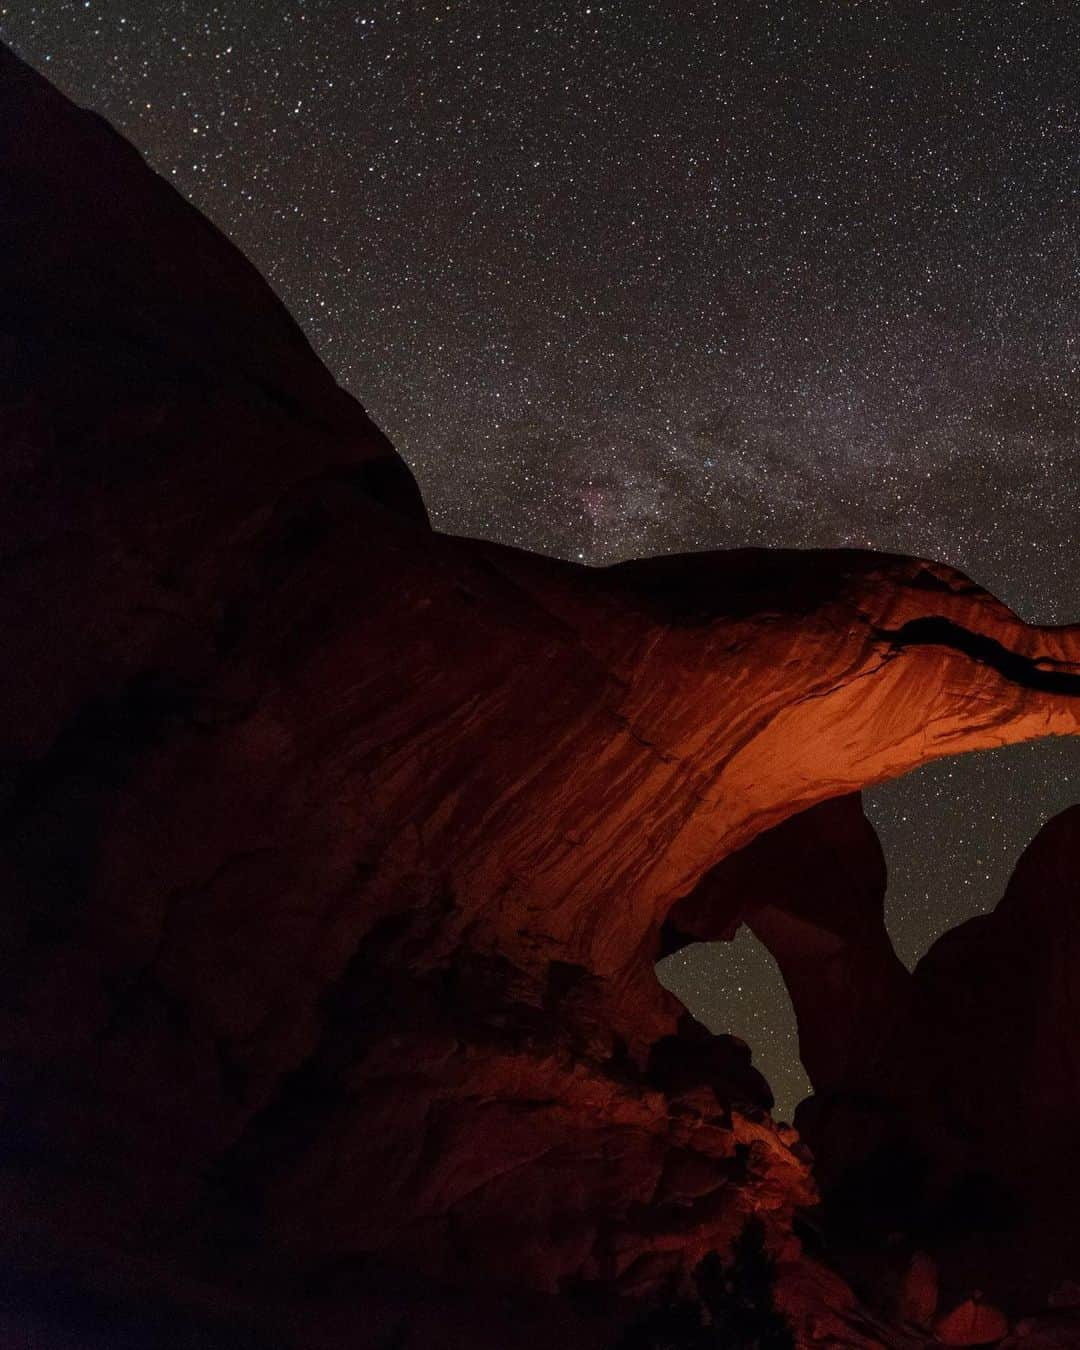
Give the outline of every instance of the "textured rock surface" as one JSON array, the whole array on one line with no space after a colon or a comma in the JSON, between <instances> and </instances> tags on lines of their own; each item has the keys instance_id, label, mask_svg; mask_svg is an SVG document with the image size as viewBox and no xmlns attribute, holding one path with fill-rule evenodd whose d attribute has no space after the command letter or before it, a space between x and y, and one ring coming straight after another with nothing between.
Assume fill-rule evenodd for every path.
<instances>
[{"instance_id":1,"label":"textured rock surface","mask_svg":"<svg viewBox=\"0 0 1080 1350\"><path fill-rule=\"evenodd\" d=\"M718 864L671 910L664 928L663 943L669 950L688 941L730 940L744 922L775 956L797 1011L802 1059L817 1094L842 1089L850 1069L861 1070L903 1014L910 976L895 954L884 925L885 862L876 833L864 815L858 793L830 799L782 823Z\"/></svg>"},{"instance_id":2,"label":"textured rock surface","mask_svg":"<svg viewBox=\"0 0 1080 1350\"><path fill-rule=\"evenodd\" d=\"M943 1345L965 1347L990 1345L1001 1341L1008 1333L1009 1329L1007 1321L1001 1312L992 1306L973 1299L967 1299L936 1320L934 1327L935 1338Z\"/></svg>"},{"instance_id":3,"label":"textured rock surface","mask_svg":"<svg viewBox=\"0 0 1080 1350\"><path fill-rule=\"evenodd\" d=\"M98 120L75 110L7 53L0 53L0 268L1 612L12 658L0 674L3 755L0 1190L7 1260L128 1291L168 1278L169 1297L199 1305L211 1278L233 1288L239 1317L272 1303L279 1333L305 1346L357 1344L360 1295L373 1344L429 1343L432 1323L447 1344L605 1343L610 1296L657 1292L760 1213L804 1342L884 1343L855 1320L849 1291L800 1254L791 1216L814 1195L804 1150L767 1117L767 1091L738 1044L693 1035L651 970L667 913L728 855L792 814L945 753L1080 729L1080 632L1029 628L962 577L936 564L864 554L734 554L658 560L597 572L429 532L408 474L359 408L330 379L252 269ZM861 1045L855 1021L843 1033L850 1054Z\"/></svg>"},{"instance_id":4,"label":"textured rock surface","mask_svg":"<svg viewBox=\"0 0 1080 1350\"><path fill-rule=\"evenodd\" d=\"M849 1243L849 1268L858 1282L882 1290L891 1282L905 1253L915 1249L895 1299L911 1321L926 1323L929 1298L919 1245L932 1247L954 1301L973 1288L989 1288L1019 1311L1039 1306L1080 1272L1080 1245L1074 1223L1080 1203L1080 1026L1074 1007L1080 966L1080 805L1051 820L1027 849L997 910L964 923L941 938L910 975L895 958L882 921L886 879L878 843L855 795L826 802L782 823L712 869L670 913L664 943L728 938L745 921L776 956L797 1009L801 1050L816 1093L797 1112L797 1125L812 1148L836 1231Z\"/></svg>"},{"instance_id":5,"label":"textured rock surface","mask_svg":"<svg viewBox=\"0 0 1080 1350\"><path fill-rule=\"evenodd\" d=\"M1080 1246L1074 1218L1080 1205L1080 1026L1074 1004L1080 975L1080 806L1051 819L1022 856L1004 898L992 913L968 921L942 936L908 977L896 981L878 1024L885 1028L860 1060L847 1062L845 1073L802 1107L797 1118L813 1148L841 1226L865 1232L891 1230L936 1247L945 1280L955 1289L983 1287L1021 1311L1039 1306L1080 1271ZM876 968L870 959L851 985L857 990ZM815 1053L828 1058L829 1046L823 1032Z\"/></svg>"}]
</instances>

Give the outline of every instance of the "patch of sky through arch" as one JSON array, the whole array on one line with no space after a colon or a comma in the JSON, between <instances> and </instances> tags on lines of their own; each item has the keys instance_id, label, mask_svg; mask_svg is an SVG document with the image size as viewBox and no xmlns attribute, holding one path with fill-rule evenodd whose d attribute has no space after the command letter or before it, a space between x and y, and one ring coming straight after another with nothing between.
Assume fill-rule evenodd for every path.
<instances>
[{"instance_id":1,"label":"patch of sky through arch","mask_svg":"<svg viewBox=\"0 0 1080 1350\"><path fill-rule=\"evenodd\" d=\"M939 760L864 792L864 807L881 840L889 872L884 916L894 947L904 964L912 968L939 936L972 916L990 911L1002 896L1020 854L1046 821L1080 799L1080 737L1056 738ZM776 1117L790 1120L797 1104L810 1090L799 1056L795 1016L776 963L763 945L743 927L732 943L697 943L667 958L656 967L660 979L711 1032L737 1034L752 1047L754 1064L767 1078L776 1098Z\"/></svg>"}]
</instances>

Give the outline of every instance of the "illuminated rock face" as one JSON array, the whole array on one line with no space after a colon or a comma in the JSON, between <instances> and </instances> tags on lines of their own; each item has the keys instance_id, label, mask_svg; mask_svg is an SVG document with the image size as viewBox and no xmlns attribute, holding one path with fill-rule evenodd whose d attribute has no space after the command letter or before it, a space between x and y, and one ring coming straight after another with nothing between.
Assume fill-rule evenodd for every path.
<instances>
[{"instance_id":1,"label":"illuminated rock face","mask_svg":"<svg viewBox=\"0 0 1080 1350\"><path fill-rule=\"evenodd\" d=\"M814 1196L805 1152L767 1117L768 1093L737 1043L698 1039L652 974L667 913L728 855L793 814L942 754L1080 729L1080 633L1029 628L952 570L864 553L737 553L657 560L596 571L430 532L407 470L354 402L337 389L253 270L98 120L76 110L7 53L0 53L0 437L3 441L1 612L12 658L0 673L4 770L2 962L4 1212L18 1214L19 1256L132 1273L132 1248L151 1271L244 1270L244 1286L362 1267L566 1297L658 1291L757 1212L782 1263L792 1315L826 1318L849 1296L798 1254L791 1213Z\"/></svg>"}]
</instances>

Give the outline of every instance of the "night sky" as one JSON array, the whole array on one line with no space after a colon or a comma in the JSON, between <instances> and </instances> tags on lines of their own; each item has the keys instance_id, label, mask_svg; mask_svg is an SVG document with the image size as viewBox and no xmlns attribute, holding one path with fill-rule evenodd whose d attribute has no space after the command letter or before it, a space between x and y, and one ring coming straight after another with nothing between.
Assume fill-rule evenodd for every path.
<instances>
[{"instance_id":1,"label":"night sky","mask_svg":"<svg viewBox=\"0 0 1080 1350\"><path fill-rule=\"evenodd\" d=\"M436 526L594 563L677 549L857 545L934 557L958 566L1033 621L1078 620L1080 313L1080 7L1066 3L765 3L342 3L331 0L54 0L0 5L0 36L74 98L104 113L261 267L339 380L359 397L415 470ZM1045 817L1080 797L1080 744L1056 743L943 763L866 795L890 862L889 928L908 962L958 919L994 903L1022 846ZM712 1027L742 1032L788 1111L802 1089L786 998L749 940L681 958L665 972Z\"/></svg>"}]
</instances>

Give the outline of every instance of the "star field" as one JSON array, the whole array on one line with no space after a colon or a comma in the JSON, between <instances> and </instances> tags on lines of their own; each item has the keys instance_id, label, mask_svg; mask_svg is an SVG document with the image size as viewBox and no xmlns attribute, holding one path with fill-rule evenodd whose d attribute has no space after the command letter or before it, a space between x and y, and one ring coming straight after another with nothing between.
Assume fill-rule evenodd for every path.
<instances>
[{"instance_id":1,"label":"star field","mask_svg":"<svg viewBox=\"0 0 1080 1350\"><path fill-rule=\"evenodd\" d=\"M1078 619L1080 336L1080 106L1075 95L1080 16L1072 5L853 0L812 3L531 3L202 0L0 0L0 36L74 98L105 114L261 268L341 382L359 396L413 468L437 526L594 563L675 549L855 545L935 557L958 566L1034 621ZM1035 822L1067 802L1080 775L1080 748L1056 746L932 768L867 795L890 861L890 927L907 961L957 919L991 903ZM800 1072L787 1010L782 988L742 940L688 976L686 997L714 1028L740 1016L729 990L745 985L756 1053L786 1104Z\"/></svg>"}]
</instances>

